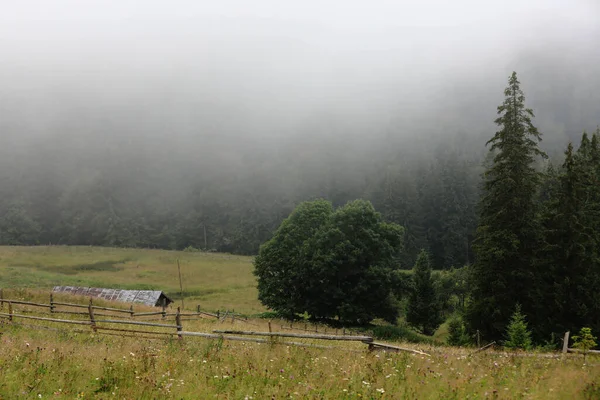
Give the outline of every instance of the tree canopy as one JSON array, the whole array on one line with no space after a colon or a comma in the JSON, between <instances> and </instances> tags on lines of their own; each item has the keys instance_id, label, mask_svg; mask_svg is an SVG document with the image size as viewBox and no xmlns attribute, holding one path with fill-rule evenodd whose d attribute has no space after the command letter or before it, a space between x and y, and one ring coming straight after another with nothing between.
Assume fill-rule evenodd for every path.
<instances>
[{"instance_id":1,"label":"tree canopy","mask_svg":"<svg viewBox=\"0 0 600 400\"><path fill-rule=\"evenodd\" d=\"M394 322L398 314L398 306L393 291L391 274L394 268L394 258L402 249L403 228L395 224L384 222L369 201L356 200L334 210L332 204L321 199L300 204L281 225L270 240L263 244L255 261L255 273L258 279L259 299L267 306L287 316L306 312L315 318L338 318L342 321L364 323L378 317Z\"/></svg>"}]
</instances>

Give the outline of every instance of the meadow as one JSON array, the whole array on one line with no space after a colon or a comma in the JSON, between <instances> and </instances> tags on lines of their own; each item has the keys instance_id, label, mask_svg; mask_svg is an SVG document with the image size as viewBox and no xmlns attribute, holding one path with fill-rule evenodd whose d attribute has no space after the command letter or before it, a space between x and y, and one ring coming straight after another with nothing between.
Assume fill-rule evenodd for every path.
<instances>
[{"instance_id":1,"label":"meadow","mask_svg":"<svg viewBox=\"0 0 600 400\"><path fill-rule=\"evenodd\" d=\"M473 354L474 349L404 343L391 343L427 352L430 356L405 353L370 352L363 343L299 340L307 344L328 345L328 349L292 346L276 341L264 344L192 337L149 338L141 333L127 337L115 332L111 335L93 332L90 328L50 322L0 318L0 399L77 398L122 399L502 399L600 399L600 357L575 355L488 351ZM0 284L4 289L4 297L46 303L53 284L161 289L171 294L178 293L177 258L181 263L186 303L193 309L198 302L205 309L229 309L249 313L265 311L257 300L250 258L216 254L174 252L153 250L103 249L83 247L40 247L30 248L4 247L0 250ZM266 319L252 318L248 321L193 318L182 321L186 331L211 332L216 329L270 330ZM87 299L57 293L55 301L86 303ZM13 305L15 313L43 314L30 306ZM95 299L93 304L127 308L123 305ZM83 316L61 314L60 318L77 319ZM275 319L271 324L274 331L282 329ZM152 310L152 307L136 306L136 311Z\"/></svg>"},{"instance_id":2,"label":"meadow","mask_svg":"<svg viewBox=\"0 0 600 400\"><path fill-rule=\"evenodd\" d=\"M164 291L173 299L181 299L177 265L179 259L182 275L184 304L186 308L195 309L198 304L204 309L214 311L227 309L246 314L254 314L266 311L257 298L256 280L252 273L252 258L219 253L185 252L158 250L105 248L81 246L60 246L14 247L0 246L0 287L9 288L26 288L49 289L57 285L101 287L128 289L151 289Z\"/></svg>"},{"instance_id":3,"label":"meadow","mask_svg":"<svg viewBox=\"0 0 600 400\"><path fill-rule=\"evenodd\" d=\"M419 348L429 353L430 357L405 353L368 352L362 343L337 345L329 349L308 348L271 343L232 342L191 337L164 339L153 339L110 336L60 327L10 323L0 319L0 375L0 399L70 398L125 399L447 399L597 399L600 395L600 360L589 357L585 365L581 356L549 357L545 355L529 356L492 351L471 354L472 349L424 346ZM213 329L231 328L231 324L213 320L185 321L186 329L209 332ZM254 320L253 330L267 330L266 322ZM236 328L245 328L244 322L235 322Z\"/></svg>"}]
</instances>

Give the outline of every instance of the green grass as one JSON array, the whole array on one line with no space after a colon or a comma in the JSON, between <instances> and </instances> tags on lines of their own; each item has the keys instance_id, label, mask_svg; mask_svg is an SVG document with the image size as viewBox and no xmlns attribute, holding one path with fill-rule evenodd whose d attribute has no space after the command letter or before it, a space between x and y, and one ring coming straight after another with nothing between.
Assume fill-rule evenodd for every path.
<instances>
[{"instance_id":1,"label":"green grass","mask_svg":"<svg viewBox=\"0 0 600 400\"><path fill-rule=\"evenodd\" d=\"M436 346L427 339L417 345L404 342L414 333L398 328L381 328L379 334L391 343L428 352L432 357L403 353L369 353L365 344L356 342L319 342L336 348L327 350L283 345L222 341L187 336L184 340L112 336L95 333L88 327L17 318L11 323L0 317L0 399L77 398L122 399L448 399L600 399L600 357L589 355L586 364L578 354L553 359L544 354L505 353L490 350L469 356L473 349ZM75 247L50 247L24 248L0 247L0 281L5 288L9 277L13 286L49 286L78 279L87 284L99 281L99 286L152 286L158 289L178 288L176 260L180 258L184 279L186 302L202 299L201 304L224 304L223 308L263 310L257 302L250 258L218 254L184 253L147 250L106 249ZM184 319L184 331L210 332L216 329L237 329L259 331L282 330L277 320L223 321L212 319ZM5 297L43 303L48 300L49 290L5 289ZM25 305L13 304L15 314L49 316L47 310ZM54 300L86 303L86 299L57 293ZM52 314L67 319L86 319L87 316ZM102 306L119 306L106 301L94 300L95 304ZM293 339L307 343L318 342L311 339ZM144 330L162 331L166 328L145 328ZM166 323L174 323L174 317L170 316ZM140 306L139 311L153 308Z\"/></svg>"},{"instance_id":2,"label":"green grass","mask_svg":"<svg viewBox=\"0 0 600 400\"><path fill-rule=\"evenodd\" d=\"M11 325L0 321L0 399L24 398L175 399L460 399L597 399L600 394L600 366L598 357L590 357L584 366L582 357L570 356L563 359L523 356L490 351L469 357L468 350L420 345L431 357L401 353L369 353L363 344L342 344L351 350L327 350L278 345L220 341L188 337L182 340L160 340L107 336L97 334L47 330ZM185 325L195 325L185 329L206 331L223 328L219 322L205 320ZM267 330L264 324L254 330Z\"/></svg>"},{"instance_id":3,"label":"green grass","mask_svg":"<svg viewBox=\"0 0 600 400\"><path fill-rule=\"evenodd\" d=\"M195 308L197 304L206 310L233 309L237 312L252 314L266 311L257 299L256 280L252 273L252 258L217 253L181 252L160 250L126 249L91 247L42 246L38 247L0 247L0 286L7 288L29 288L48 289L57 285L103 287L129 289L151 289L164 291L174 299L180 299L177 260L180 261L183 286L183 295L186 308Z\"/></svg>"}]
</instances>

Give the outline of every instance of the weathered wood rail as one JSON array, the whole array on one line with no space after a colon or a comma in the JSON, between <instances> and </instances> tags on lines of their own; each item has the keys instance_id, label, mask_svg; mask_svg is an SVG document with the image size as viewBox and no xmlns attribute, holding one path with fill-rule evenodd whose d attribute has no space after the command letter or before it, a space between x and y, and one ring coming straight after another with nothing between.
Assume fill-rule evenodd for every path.
<instances>
[{"instance_id":1,"label":"weathered wood rail","mask_svg":"<svg viewBox=\"0 0 600 400\"><path fill-rule=\"evenodd\" d=\"M263 332L251 331L229 330L213 330L214 333L227 334L232 334L254 336L284 337L295 338L317 339L321 340L350 341L369 342L373 341L373 337L369 336L349 336L337 335L315 334L294 333L278 332Z\"/></svg>"},{"instance_id":2,"label":"weathered wood rail","mask_svg":"<svg viewBox=\"0 0 600 400\"><path fill-rule=\"evenodd\" d=\"M55 314L88 315L90 312L80 311L74 311L66 309L57 309L57 307L61 307L87 309L91 306L93 310L106 311L114 314L100 313L95 313L95 315L112 317L117 318L133 318L155 316L159 316L163 319L169 317L176 316L177 312L168 312L164 305L161 311L143 312L135 312L132 304L128 309L95 305L91 297L89 305L59 301L54 301L53 294L50 294L48 304L15 299L4 298L3 289L0 287L0 310L3 309L4 305L9 303L34 307L49 308L51 313ZM179 315L188 319L197 318L213 318L218 319L220 315L200 310L200 306L198 304L196 312L191 312L179 313ZM245 322L247 320L227 311L227 318L233 318L236 320Z\"/></svg>"}]
</instances>

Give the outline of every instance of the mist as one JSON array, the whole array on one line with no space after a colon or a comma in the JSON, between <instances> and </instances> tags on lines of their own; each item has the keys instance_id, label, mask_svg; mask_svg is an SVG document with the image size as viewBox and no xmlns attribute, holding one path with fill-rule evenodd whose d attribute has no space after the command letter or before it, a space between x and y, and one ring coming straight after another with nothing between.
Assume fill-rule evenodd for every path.
<instances>
[{"instance_id":1,"label":"mist","mask_svg":"<svg viewBox=\"0 0 600 400\"><path fill-rule=\"evenodd\" d=\"M595 0L564 1L548 0L488 2L474 1L306 1L293 4L273 0L204 2L182 1L22 1L4 4L0 16L0 187L4 194L1 207L4 217L17 206L38 230L36 243L104 244L177 248L192 246L252 254L299 200L323 196L339 204L357 197L369 197L389 219L425 228L429 223L410 219L422 213L406 206L430 197L420 183L450 162L461 166L467 193L474 192L486 142L495 130L493 122L509 74L516 69L548 152L559 154L567 142L600 123L600 7ZM403 206L389 203L389 188L400 182ZM415 246L435 246L431 239L415 231ZM459 222L467 239L474 222Z\"/></svg>"}]
</instances>

